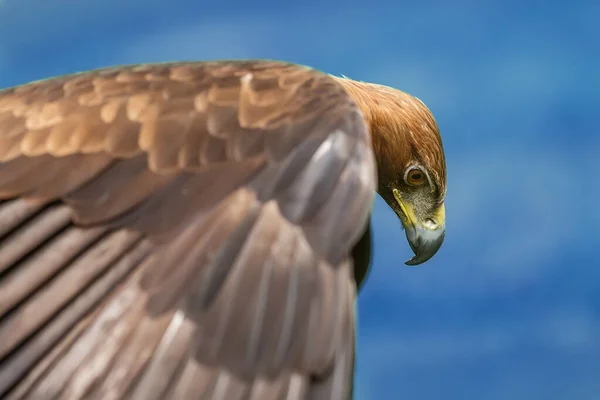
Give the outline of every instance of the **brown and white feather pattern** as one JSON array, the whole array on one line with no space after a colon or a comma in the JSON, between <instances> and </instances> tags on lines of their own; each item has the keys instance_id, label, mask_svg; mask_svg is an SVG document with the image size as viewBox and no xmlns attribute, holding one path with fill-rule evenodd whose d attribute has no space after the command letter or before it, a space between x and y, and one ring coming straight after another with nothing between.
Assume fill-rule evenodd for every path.
<instances>
[{"instance_id":1,"label":"brown and white feather pattern","mask_svg":"<svg viewBox=\"0 0 600 400\"><path fill-rule=\"evenodd\" d=\"M119 67L54 78L0 91L0 288L0 397L8 399L290 399L344 399L351 385L354 353L354 302L356 294L350 251L363 233L375 192L375 166L367 128L357 107L336 80L308 68L277 62L230 62L157 64Z\"/></svg>"}]
</instances>

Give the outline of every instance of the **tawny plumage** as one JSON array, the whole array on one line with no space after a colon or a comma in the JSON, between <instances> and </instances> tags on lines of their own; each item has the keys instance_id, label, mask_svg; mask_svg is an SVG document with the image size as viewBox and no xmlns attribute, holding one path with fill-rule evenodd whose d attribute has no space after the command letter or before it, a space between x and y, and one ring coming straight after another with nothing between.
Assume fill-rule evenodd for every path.
<instances>
[{"instance_id":1,"label":"tawny plumage","mask_svg":"<svg viewBox=\"0 0 600 400\"><path fill-rule=\"evenodd\" d=\"M8 399L345 399L351 396L354 355L354 301L369 268L371 247L369 217L376 189L399 215L416 256L407 263L416 265L432 257L441 245L444 233L445 161L438 129L429 110L416 98L390 88L333 77L302 66L270 61L222 61L123 66L44 80L0 91L0 252L0 397Z\"/></svg>"}]
</instances>

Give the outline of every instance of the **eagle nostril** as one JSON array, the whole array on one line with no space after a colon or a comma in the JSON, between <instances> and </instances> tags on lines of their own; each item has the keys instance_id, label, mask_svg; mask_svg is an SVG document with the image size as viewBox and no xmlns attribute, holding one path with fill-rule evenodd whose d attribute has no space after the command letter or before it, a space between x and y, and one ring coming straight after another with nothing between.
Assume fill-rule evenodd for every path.
<instances>
[{"instance_id":1,"label":"eagle nostril","mask_svg":"<svg viewBox=\"0 0 600 400\"><path fill-rule=\"evenodd\" d=\"M436 223L434 219L430 218L426 218L424 222L425 227L426 227L429 229L434 229L436 228L438 224Z\"/></svg>"}]
</instances>

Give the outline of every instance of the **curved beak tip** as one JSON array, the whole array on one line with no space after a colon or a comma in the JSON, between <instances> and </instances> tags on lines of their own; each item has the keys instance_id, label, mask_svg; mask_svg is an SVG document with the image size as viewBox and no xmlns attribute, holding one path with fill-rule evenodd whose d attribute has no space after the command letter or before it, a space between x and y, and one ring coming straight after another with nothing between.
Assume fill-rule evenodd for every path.
<instances>
[{"instance_id":1,"label":"curved beak tip","mask_svg":"<svg viewBox=\"0 0 600 400\"><path fill-rule=\"evenodd\" d=\"M435 255L442 245L445 237L445 223L444 225L434 230L430 230L419 226L406 229L406 235L411 248L416 255L404 263L410 266L415 266L423 263L429 260Z\"/></svg>"}]
</instances>

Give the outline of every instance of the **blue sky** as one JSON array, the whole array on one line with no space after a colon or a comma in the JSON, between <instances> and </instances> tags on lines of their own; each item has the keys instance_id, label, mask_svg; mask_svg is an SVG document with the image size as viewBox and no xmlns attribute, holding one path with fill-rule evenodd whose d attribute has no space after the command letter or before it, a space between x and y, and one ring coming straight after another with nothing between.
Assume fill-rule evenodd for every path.
<instances>
[{"instance_id":1,"label":"blue sky","mask_svg":"<svg viewBox=\"0 0 600 400\"><path fill-rule=\"evenodd\" d=\"M0 0L0 88L59 74L124 63L194 59L237 58L271 58L299 62L333 73L394 86L420 97L433 111L442 131L448 161L447 233L445 246L432 261L416 269L402 265L411 254L398 220L378 198L374 213L375 256L373 270L359 301L360 328L357 380L359 399L598 400L600 393L600 261L598 257L600 213L595 201L600 197L600 123L600 60L598 56L600 3L592 1L437 1L381 1L370 4L363 1L248 2L228 1L212 4L187 0L121 0L86 1Z\"/></svg>"}]
</instances>

